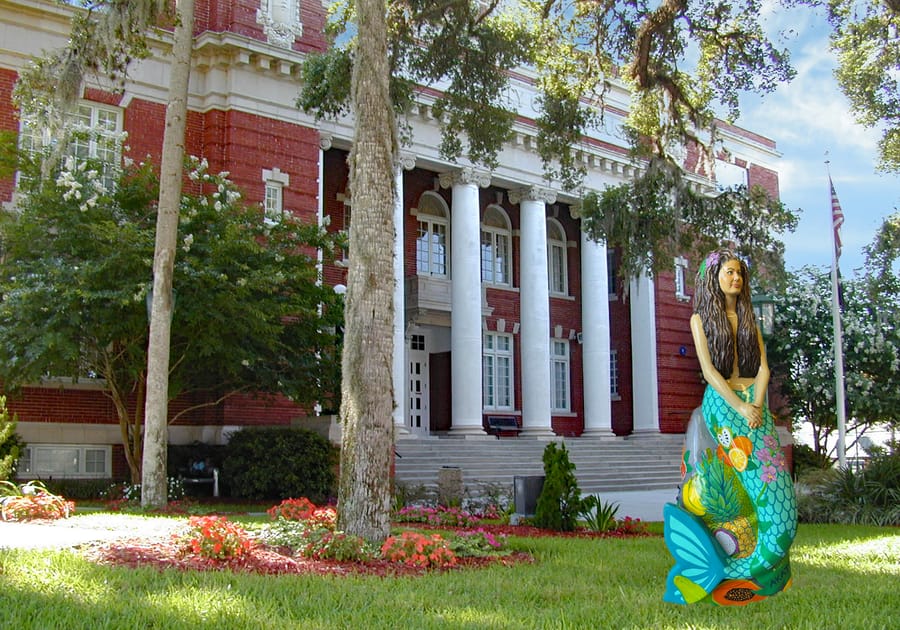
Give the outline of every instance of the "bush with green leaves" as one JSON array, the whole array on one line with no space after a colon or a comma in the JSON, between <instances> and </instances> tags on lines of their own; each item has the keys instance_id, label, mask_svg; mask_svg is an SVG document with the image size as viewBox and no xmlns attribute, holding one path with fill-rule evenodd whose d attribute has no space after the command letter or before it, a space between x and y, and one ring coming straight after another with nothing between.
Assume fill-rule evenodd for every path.
<instances>
[{"instance_id":1,"label":"bush with green leaves","mask_svg":"<svg viewBox=\"0 0 900 630\"><path fill-rule=\"evenodd\" d=\"M900 453L874 456L859 472L849 468L844 468L827 471L812 482L807 492L799 496L798 503L798 517L802 522L856 524L884 526L900 526Z\"/></svg>"},{"instance_id":2,"label":"bush with green leaves","mask_svg":"<svg viewBox=\"0 0 900 630\"><path fill-rule=\"evenodd\" d=\"M233 496L256 500L273 499L278 500L293 497L307 497L317 503L324 503L334 495L336 482L335 467L337 460L337 449L325 438L312 431L288 427L249 427L232 434L225 450L222 465L222 474L229 486Z\"/></svg>"},{"instance_id":3,"label":"bush with green leaves","mask_svg":"<svg viewBox=\"0 0 900 630\"><path fill-rule=\"evenodd\" d=\"M543 460L545 479L542 491L538 498L533 522L534 526L561 531L573 531L576 527L578 517L582 510L582 502L580 490L574 472L575 466L569 459L565 445L551 442L544 448Z\"/></svg>"},{"instance_id":4,"label":"bush with green leaves","mask_svg":"<svg viewBox=\"0 0 900 630\"><path fill-rule=\"evenodd\" d=\"M10 415L7 409L5 396L0 396L0 480L8 480L14 476L19 456L24 444L16 433L17 418Z\"/></svg>"},{"instance_id":5,"label":"bush with green leaves","mask_svg":"<svg viewBox=\"0 0 900 630\"><path fill-rule=\"evenodd\" d=\"M606 532L614 529L618 526L618 522L616 518L618 512L619 504L615 503L603 501L596 495L588 495L582 501L581 510L580 515L589 529L599 532Z\"/></svg>"}]
</instances>

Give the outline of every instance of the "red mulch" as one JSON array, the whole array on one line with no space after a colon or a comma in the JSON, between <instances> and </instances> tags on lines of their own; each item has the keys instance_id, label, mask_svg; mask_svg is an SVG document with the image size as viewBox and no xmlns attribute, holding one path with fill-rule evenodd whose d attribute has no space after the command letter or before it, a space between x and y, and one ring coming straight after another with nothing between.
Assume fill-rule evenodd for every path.
<instances>
[{"instance_id":1,"label":"red mulch","mask_svg":"<svg viewBox=\"0 0 900 630\"><path fill-rule=\"evenodd\" d=\"M174 539L151 539L133 538L104 543L96 543L82 548L82 554L88 559L99 564L130 567L154 567L160 569L173 568L183 570L224 570L273 575L288 574L308 574L341 576L364 575L384 577L417 576L436 571L383 560L363 562L345 562L309 559L285 554L280 550L259 546L243 557L226 561L212 561L180 552ZM493 534L523 537L540 537L545 536L593 538L648 536L642 532L613 532L601 533L585 530L561 532L520 525L479 525L480 528ZM482 558L461 557L455 566L443 570L474 569L495 565L506 566L534 562L534 558L526 552L514 552L508 555ZM411 524L418 529L433 529L419 523Z\"/></svg>"}]
</instances>

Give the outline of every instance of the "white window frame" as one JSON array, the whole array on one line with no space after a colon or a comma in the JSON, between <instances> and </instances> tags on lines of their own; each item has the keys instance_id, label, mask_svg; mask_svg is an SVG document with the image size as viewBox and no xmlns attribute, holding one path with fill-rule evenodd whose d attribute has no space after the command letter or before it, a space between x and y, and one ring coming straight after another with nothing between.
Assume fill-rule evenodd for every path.
<instances>
[{"instance_id":1,"label":"white window frame","mask_svg":"<svg viewBox=\"0 0 900 630\"><path fill-rule=\"evenodd\" d=\"M449 278L450 270L450 229L448 211L445 201L438 195L428 190L420 199L419 206L410 212L417 218L416 247L416 269L417 275L444 278ZM422 211L422 207L426 205L426 199L431 200L427 205L442 214ZM440 242L440 235L443 239L442 251L437 251L436 244Z\"/></svg>"},{"instance_id":2,"label":"white window frame","mask_svg":"<svg viewBox=\"0 0 900 630\"><path fill-rule=\"evenodd\" d=\"M548 287L551 295L568 295L568 245L565 239L565 231L562 226L557 220L550 218L547 221L547 246L548 268ZM563 236L563 241L555 237Z\"/></svg>"},{"instance_id":3,"label":"white window frame","mask_svg":"<svg viewBox=\"0 0 900 630\"><path fill-rule=\"evenodd\" d=\"M552 338L551 343L550 363L551 383L551 412L569 412L571 408L571 381L570 342L565 339Z\"/></svg>"},{"instance_id":4,"label":"white window frame","mask_svg":"<svg viewBox=\"0 0 900 630\"><path fill-rule=\"evenodd\" d=\"M290 182L289 174L282 172L278 167L271 169L262 169L262 180L264 184L264 193L263 204L266 220L270 222L276 222L282 220L284 213L284 189L288 187Z\"/></svg>"},{"instance_id":5,"label":"white window frame","mask_svg":"<svg viewBox=\"0 0 900 630\"><path fill-rule=\"evenodd\" d=\"M674 260L674 269L675 297L680 301L689 301L689 297L686 290L686 278L688 266L688 262L686 258L678 256Z\"/></svg>"},{"instance_id":6,"label":"white window frame","mask_svg":"<svg viewBox=\"0 0 900 630\"><path fill-rule=\"evenodd\" d=\"M619 383L619 374L617 350L610 350L610 389L611 399L616 400L620 400Z\"/></svg>"},{"instance_id":7,"label":"white window frame","mask_svg":"<svg viewBox=\"0 0 900 630\"><path fill-rule=\"evenodd\" d=\"M505 222L505 227L499 227L482 222L480 251L481 257L481 278L483 283L499 286L511 286L512 233L508 216L503 209L495 205L489 205L485 211L485 219L489 213L496 213ZM497 252L503 252L506 254L501 256Z\"/></svg>"},{"instance_id":8,"label":"white window frame","mask_svg":"<svg viewBox=\"0 0 900 630\"><path fill-rule=\"evenodd\" d=\"M31 443L24 448L18 464L17 476L24 479L43 478L94 478L103 479L112 477L112 450L111 445ZM49 457L51 451L70 451L73 457L71 466L63 469L41 466L42 453ZM95 456L102 452L103 471L87 471L89 454Z\"/></svg>"},{"instance_id":9,"label":"white window frame","mask_svg":"<svg viewBox=\"0 0 900 630\"><path fill-rule=\"evenodd\" d=\"M121 146L123 115L121 109L88 101L81 101L72 115L71 122L67 123L74 132L88 131L88 138L79 137L71 138L66 153L78 159L94 159L102 161L107 166L104 170L103 183L111 190L115 182L115 174L121 167ZM48 128L34 129L35 120L21 113L20 121L19 147L31 153L39 153L54 141Z\"/></svg>"},{"instance_id":10,"label":"white window frame","mask_svg":"<svg viewBox=\"0 0 900 630\"><path fill-rule=\"evenodd\" d=\"M483 375L483 408L487 411L510 411L514 409L514 373L513 336L507 333L489 332L484 332L482 349Z\"/></svg>"}]
</instances>

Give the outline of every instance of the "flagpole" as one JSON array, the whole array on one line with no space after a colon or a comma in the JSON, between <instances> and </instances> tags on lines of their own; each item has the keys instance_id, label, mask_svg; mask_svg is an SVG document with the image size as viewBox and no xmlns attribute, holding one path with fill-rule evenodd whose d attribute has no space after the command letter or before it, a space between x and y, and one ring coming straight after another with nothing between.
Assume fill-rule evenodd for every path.
<instances>
[{"instance_id":1,"label":"flagpole","mask_svg":"<svg viewBox=\"0 0 900 630\"><path fill-rule=\"evenodd\" d=\"M839 258L841 251L841 242L839 232L843 219L843 214L836 195L828 166L830 162L826 160L825 164L829 182L833 245L831 274L832 280L832 309L834 340L835 380L837 426L838 430L837 453L839 468L846 468L846 454L845 450L846 436L846 413L842 340L841 309L839 290Z\"/></svg>"}]
</instances>

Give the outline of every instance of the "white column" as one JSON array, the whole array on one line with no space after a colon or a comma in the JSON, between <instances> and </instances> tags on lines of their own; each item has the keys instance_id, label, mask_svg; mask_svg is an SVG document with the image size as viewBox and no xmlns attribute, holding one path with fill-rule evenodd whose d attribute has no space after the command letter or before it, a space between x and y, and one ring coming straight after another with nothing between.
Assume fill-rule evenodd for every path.
<instances>
[{"instance_id":1,"label":"white column","mask_svg":"<svg viewBox=\"0 0 900 630\"><path fill-rule=\"evenodd\" d=\"M582 231L581 238L582 296L582 335L584 422L583 437L612 436L611 398L610 387L610 333L607 246L591 239Z\"/></svg>"},{"instance_id":2,"label":"white column","mask_svg":"<svg viewBox=\"0 0 900 630\"><path fill-rule=\"evenodd\" d=\"M482 295L480 265L480 213L479 188L489 185L491 175L469 168L464 168L457 171L440 175L440 182L443 187L452 186L451 228L450 232L451 314L451 393L452 399L451 432L455 434L484 434L482 422Z\"/></svg>"},{"instance_id":3,"label":"white column","mask_svg":"<svg viewBox=\"0 0 900 630\"><path fill-rule=\"evenodd\" d=\"M510 191L510 202L520 204L521 239L520 244L520 309L521 331L520 335L522 383L522 435L553 435L551 424L550 320L546 217L546 204L555 202L555 192L535 187Z\"/></svg>"},{"instance_id":4,"label":"white column","mask_svg":"<svg viewBox=\"0 0 900 630\"><path fill-rule=\"evenodd\" d=\"M629 298L631 307L630 311L632 338L632 369L633 411L634 415L633 434L659 433L658 377L654 284L652 277L643 275L631 281Z\"/></svg>"},{"instance_id":5,"label":"white column","mask_svg":"<svg viewBox=\"0 0 900 630\"><path fill-rule=\"evenodd\" d=\"M404 265L404 171L413 168L415 164L415 156L401 155L395 167L395 173L394 240L394 264L393 271L395 284L393 299L394 309L393 332L392 377L394 396L393 420L395 436L409 434L405 417L405 403L407 395L405 374L406 358L405 325L405 288Z\"/></svg>"}]
</instances>

